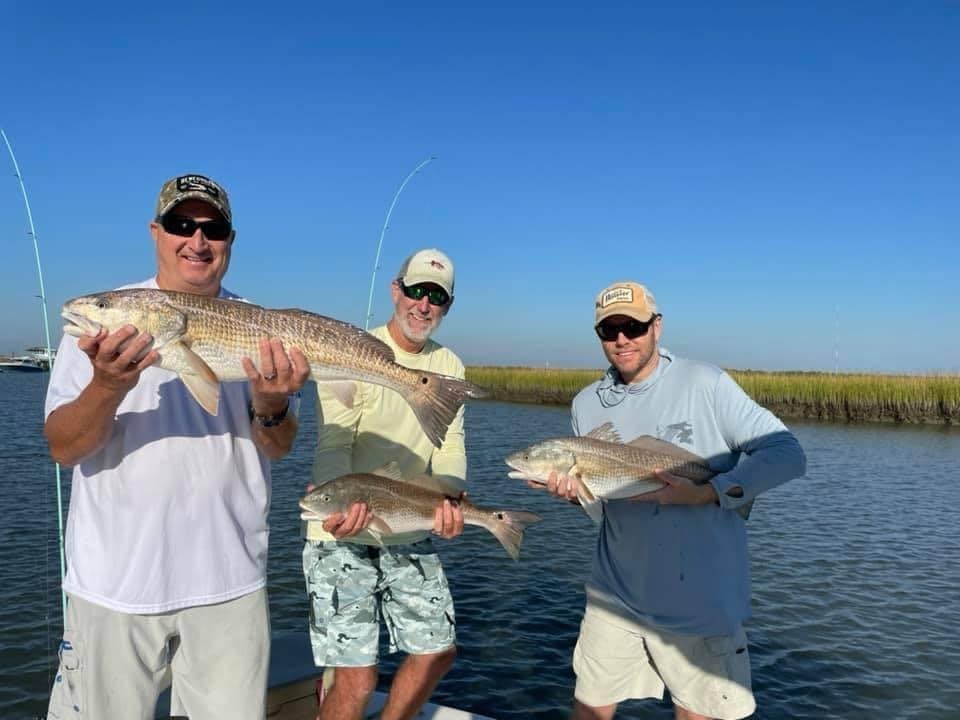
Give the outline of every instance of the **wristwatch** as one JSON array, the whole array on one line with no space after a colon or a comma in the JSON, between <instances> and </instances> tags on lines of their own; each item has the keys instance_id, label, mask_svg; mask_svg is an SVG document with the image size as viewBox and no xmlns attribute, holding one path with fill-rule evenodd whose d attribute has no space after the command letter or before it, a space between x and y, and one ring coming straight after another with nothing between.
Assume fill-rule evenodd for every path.
<instances>
[{"instance_id":1,"label":"wristwatch","mask_svg":"<svg viewBox=\"0 0 960 720\"><path fill-rule=\"evenodd\" d=\"M280 425L285 419L289 410L289 401L286 406L278 413L268 416L260 415L255 412L252 403L249 406L249 412L251 420L261 426L268 428Z\"/></svg>"}]
</instances>

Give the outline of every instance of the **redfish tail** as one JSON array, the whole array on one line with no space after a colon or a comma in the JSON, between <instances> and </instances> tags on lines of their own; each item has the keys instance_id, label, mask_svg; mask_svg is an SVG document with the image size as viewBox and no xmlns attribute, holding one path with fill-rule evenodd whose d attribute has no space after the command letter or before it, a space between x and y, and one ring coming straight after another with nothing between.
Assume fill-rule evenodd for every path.
<instances>
[{"instance_id":1,"label":"redfish tail","mask_svg":"<svg viewBox=\"0 0 960 720\"><path fill-rule=\"evenodd\" d=\"M518 560L524 531L528 526L541 520L541 517L533 513L522 511L512 511L500 510L490 512L490 522L486 527L499 541L514 560Z\"/></svg>"}]
</instances>

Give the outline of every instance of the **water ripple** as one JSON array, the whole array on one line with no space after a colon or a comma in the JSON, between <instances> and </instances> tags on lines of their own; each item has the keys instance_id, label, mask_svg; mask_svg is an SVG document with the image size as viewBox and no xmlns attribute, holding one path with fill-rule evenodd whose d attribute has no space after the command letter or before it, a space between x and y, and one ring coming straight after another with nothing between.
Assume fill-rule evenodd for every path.
<instances>
[{"instance_id":1,"label":"water ripple","mask_svg":"<svg viewBox=\"0 0 960 720\"><path fill-rule=\"evenodd\" d=\"M960 451L960 430L796 423L792 425L808 454L808 475L762 496L749 525L753 579L753 617L748 625L758 718L953 718L960 703L960 653L955 638L960 622L960 538L954 529L960 491L956 469ZM571 704L574 678L569 664L583 606L583 583L591 557L595 530L583 513L507 478L503 457L535 440L570 433L566 409L480 402L467 408L470 495L476 503L533 511L545 518L526 532L520 562L513 562L487 531L471 527L454 542L438 542L456 603L460 652L453 670L438 688L435 699L503 719L564 718ZM0 400L7 411L0 420L0 553L0 717L25 718L42 713L51 678L60 618L53 470L41 435L43 377L0 375ZM296 501L309 477L315 426L309 399L303 413L303 430L291 455L276 465L271 525L270 588L272 623L276 632L304 632L306 618ZM668 704L633 701L621 705L621 718L672 718ZM397 659L384 657L383 686Z\"/></svg>"}]
</instances>

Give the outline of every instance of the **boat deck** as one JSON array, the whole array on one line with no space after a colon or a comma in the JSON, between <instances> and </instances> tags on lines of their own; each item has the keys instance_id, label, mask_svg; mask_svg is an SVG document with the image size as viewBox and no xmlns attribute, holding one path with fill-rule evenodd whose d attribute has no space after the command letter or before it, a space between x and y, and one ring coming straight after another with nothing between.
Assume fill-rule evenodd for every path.
<instances>
[{"instance_id":1,"label":"boat deck","mask_svg":"<svg viewBox=\"0 0 960 720\"><path fill-rule=\"evenodd\" d=\"M307 678L302 680L271 688L268 695L267 720L315 720L317 711L314 678ZM416 720L492 720L483 716L456 709L428 703L416 716ZM363 716L365 720L375 720L386 701L386 693L376 692Z\"/></svg>"},{"instance_id":2,"label":"boat deck","mask_svg":"<svg viewBox=\"0 0 960 720\"><path fill-rule=\"evenodd\" d=\"M316 681L323 672L314 666L309 641L305 633L274 634L272 645L266 720L315 720L317 711L316 694ZM416 716L416 720L494 720L488 717L449 707L428 703ZM386 700L386 693L376 691L363 717L372 720L376 719ZM159 720L178 720L178 718L163 715Z\"/></svg>"}]
</instances>

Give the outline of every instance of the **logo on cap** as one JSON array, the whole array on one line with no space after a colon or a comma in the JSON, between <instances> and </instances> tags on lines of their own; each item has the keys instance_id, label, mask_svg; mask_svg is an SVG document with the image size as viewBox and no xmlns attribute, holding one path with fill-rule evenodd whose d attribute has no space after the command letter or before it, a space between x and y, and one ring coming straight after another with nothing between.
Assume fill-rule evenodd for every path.
<instances>
[{"instance_id":1,"label":"logo on cap","mask_svg":"<svg viewBox=\"0 0 960 720\"><path fill-rule=\"evenodd\" d=\"M612 304L622 302L633 303L633 289L628 287L615 287L607 291L602 295L600 304L602 309Z\"/></svg>"},{"instance_id":2,"label":"logo on cap","mask_svg":"<svg viewBox=\"0 0 960 720\"><path fill-rule=\"evenodd\" d=\"M196 191L203 192L210 195L215 198L219 198L220 194L219 189L206 178L202 176L194 175L182 176L177 178L177 190L182 193Z\"/></svg>"},{"instance_id":3,"label":"logo on cap","mask_svg":"<svg viewBox=\"0 0 960 720\"><path fill-rule=\"evenodd\" d=\"M430 262L430 266L438 269L441 270L445 269L445 266L440 262L436 260L431 259Z\"/></svg>"}]
</instances>

